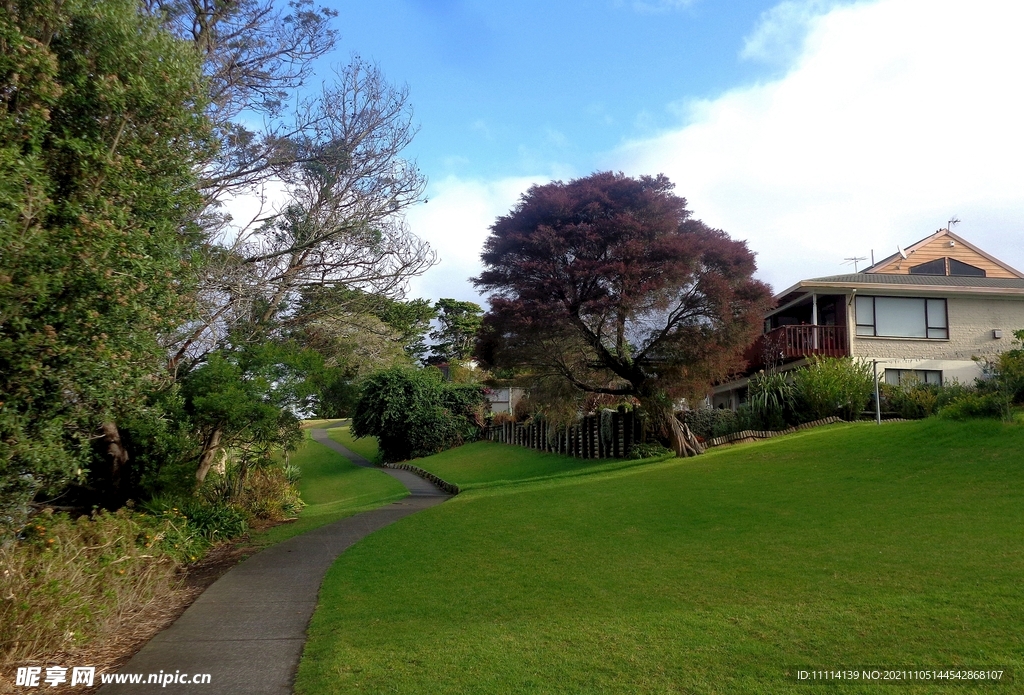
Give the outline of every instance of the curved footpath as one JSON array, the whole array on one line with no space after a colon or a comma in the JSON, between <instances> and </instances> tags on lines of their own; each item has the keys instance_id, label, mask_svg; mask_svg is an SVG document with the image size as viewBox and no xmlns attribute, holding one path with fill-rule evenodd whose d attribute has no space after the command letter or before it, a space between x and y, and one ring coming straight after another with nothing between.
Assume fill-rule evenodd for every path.
<instances>
[{"instance_id":1,"label":"curved footpath","mask_svg":"<svg viewBox=\"0 0 1024 695\"><path fill-rule=\"evenodd\" d=\"M379 469L408 487L411 496L387 506L348 517L274 545L245 560L214 583L167 629L157 635L118 672L124 674L143 674L142 684L109 684L100 689L101 694L160 692L167 693L203 693L207 695L282 695L291 693L294 677L306 638L306 628L314 610L322 580L338 555L363 537L406 516L441 503L451 496L421 478L405 470ZM145 684L149 674L210 674L210 684ZM353 464L370 468L372 463L330 439L325 429L311 429L313 439L348 458Z\"/></svg>"}]
</instances>

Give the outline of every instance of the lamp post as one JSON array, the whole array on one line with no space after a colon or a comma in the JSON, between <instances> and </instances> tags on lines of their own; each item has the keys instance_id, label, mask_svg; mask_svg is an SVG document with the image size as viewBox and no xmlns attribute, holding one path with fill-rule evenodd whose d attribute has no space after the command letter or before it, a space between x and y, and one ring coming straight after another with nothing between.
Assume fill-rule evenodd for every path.
<instances>
[{"instance_id":1,"label":"lamp post","mask_svg":"<svg viewBox=\"0 0 1024 695\"><path fill-rule=\"evenodd\" d=\"M877 360L873 360L874 390L876 417L876 424L880 424L881 422L880 400L879 395L879 387L877 366L878 362Z\"/></svg>"}]
</instances>

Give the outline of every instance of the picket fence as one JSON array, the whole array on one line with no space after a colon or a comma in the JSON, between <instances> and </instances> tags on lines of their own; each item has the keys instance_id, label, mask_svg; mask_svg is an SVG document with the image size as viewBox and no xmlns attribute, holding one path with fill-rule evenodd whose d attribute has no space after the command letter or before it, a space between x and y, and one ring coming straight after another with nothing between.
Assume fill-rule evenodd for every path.
<instances>
[{"instance_id":1,"label":"picket fence","mask_svg":"<svg viewBox=\"0 0 1024 695\"><path fill-rule=\"evenodd\" d=\"M507 422L491 426L485 431L484 438L496 442L509 444L581 458L623 458L634 444L644 441L646 436L645 417L640 413L623 408L616 411L606 410L583 418L575 424L558 426L539 420L527 424Z\"/></svg>"}]
</instances>

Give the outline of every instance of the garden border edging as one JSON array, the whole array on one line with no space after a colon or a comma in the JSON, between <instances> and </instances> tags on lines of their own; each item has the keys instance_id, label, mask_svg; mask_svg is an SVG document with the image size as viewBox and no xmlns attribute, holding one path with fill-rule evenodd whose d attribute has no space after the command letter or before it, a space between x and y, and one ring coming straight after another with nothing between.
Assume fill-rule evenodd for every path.
<instances>
[{"instance_id":1,"label":"garden border edging","mask_svg":"<svg viewBox=\"0 0 1024 695\"><path fill-rule=\"evenodd\" d=\"M388 468L406 470L429 481L446 492L452 495L458 495L461 491L458 485L450 483L423 469L413 465L404 463L383 463L381 467Z\"/></svg>"},{"instance_id":2,"label":"garden border edging","mask_svg":"<svg viewBox=\"0 0 1024 695\"><path fill-rule=\"evenodd\" d=\"M850 422L836 416L831 416L826 418L805 423L782 430L775 431L769 430L762 431L758 430L745 430L710 439L703 443L705 448L710 448L745 439L766 439L794 433L801 430L842 422ZM881 421L885 422L901 422L908 421L903 418L894 418Z\"/></svg>"}]
</instances>

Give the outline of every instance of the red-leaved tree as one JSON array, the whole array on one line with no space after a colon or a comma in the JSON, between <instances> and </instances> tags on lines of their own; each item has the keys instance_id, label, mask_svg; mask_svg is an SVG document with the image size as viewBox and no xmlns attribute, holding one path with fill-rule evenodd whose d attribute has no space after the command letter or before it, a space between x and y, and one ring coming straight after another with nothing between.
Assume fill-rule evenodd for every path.
<instances>
[{"instance_id":1,"label":"red-leaved tree","mask_svg":"<svg viewBox=\"0 0 1024 695\"><path fill-rule=\"evenodd\" d=\"M742 352L754 340L771 296L768 285L754 279L754 255L745 244L692 218L684 199L672 193L674 186L665 176L633 178L607 171L579 179L531 187L509 214L496 220L482 256L486 269L473 281L477 287L492 294L477 352L480 359L494 367L517 367L540 379L555 377L584 392L636 398L670 430L679 430L671 414L673 401L683 396L704 395L710 384L743 366ZM678 451L684 445L672 437Z\"/></svg>"}]
</instances>

